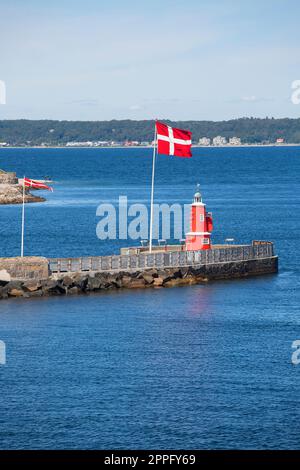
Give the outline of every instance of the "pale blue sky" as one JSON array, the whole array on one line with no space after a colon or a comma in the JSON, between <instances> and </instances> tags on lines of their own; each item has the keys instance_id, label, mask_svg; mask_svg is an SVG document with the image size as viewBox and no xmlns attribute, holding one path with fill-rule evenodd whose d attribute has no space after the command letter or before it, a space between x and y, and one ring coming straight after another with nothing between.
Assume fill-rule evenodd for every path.
<instances>
[{"instance_id":1,"label":"pale blue sky","mask_svg":"<svg viewBox=\"0 0 300 470\"><path fill-rule=\"evenodd\" d=\"M170 118L176 120L198 119L217 120L248 116L300 117L300 107L291 103L291 83L300 78L300 0L154 0L150 1L120 0L0 0L0 80L5 80L7 91L7 105L0 105L0 119L21 118L39 119L44 118L81 120Z\"/></svg>"}]
</instances>

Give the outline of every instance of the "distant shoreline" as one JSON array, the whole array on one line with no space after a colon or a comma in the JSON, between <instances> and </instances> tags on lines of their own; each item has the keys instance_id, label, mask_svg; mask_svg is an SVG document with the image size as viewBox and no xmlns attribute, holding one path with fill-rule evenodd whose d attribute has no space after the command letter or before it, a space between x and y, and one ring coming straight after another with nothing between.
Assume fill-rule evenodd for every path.
<instances>
[{"instance_id":1,"label":"distant shoreline","mask_svg":"<svg viewBox=\"0 0 300 470\"><path fill-rule=\"evenodd\" d=\"M152 149L154 146L126 146L121 146L0 146L0 150L3 149ZM273 143L271 144L252 144L230 145L230 144L214 146L215 145L202 146L204 145L192 145L192 148L198 148L209 149L226 148L237 148L260 147L258 148L271 147L281 148L288 147L300 147L300 143L295 143L277 144Z\"/></svg>"}]
</instances>

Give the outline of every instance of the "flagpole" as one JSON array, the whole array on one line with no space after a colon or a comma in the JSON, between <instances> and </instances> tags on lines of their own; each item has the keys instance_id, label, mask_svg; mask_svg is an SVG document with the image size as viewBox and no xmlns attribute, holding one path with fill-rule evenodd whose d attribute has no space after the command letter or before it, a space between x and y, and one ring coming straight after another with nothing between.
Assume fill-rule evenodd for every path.
<instances>
[{"instance_id":1,"label":"flagpole","mask_svg":"<svg viewBox=\"0 0 300 470\"><path fill-rule=\"evenodd\" d=\"M25 177L24 175L23 182L23 195L22 212L22 223L21 240L21 257L24 257L24 231L25 213Z\"/></svg>"},{"instance_id":2,"label":"flagpole","mask_svg":"<svg viewBox=\"0 0 300 470\"><path fill-rule=\"evenodd\" d=\"M156 146L157 136L156 121L155 124L155 128L154 141L153 152L152 173L151 195L150 212L150 224L149 245L149 252L152 253L152 248L153 228L153 212L154 192L154 187L155 173L156 153Z\"/></svg>"}]
</instances>

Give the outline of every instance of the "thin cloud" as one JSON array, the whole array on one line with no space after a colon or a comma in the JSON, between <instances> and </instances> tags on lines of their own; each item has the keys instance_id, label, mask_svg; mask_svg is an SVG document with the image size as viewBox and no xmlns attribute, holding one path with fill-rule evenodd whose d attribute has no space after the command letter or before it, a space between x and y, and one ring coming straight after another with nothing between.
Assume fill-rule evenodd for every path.
<instances>
[{"instance_id":1,"label":"thin cloud","mask_svg":"<svg viewBox=\"0 0 300 470\"><path fill-rule=\"evenodd\" d=\"M140 105L136 104L132 105L128 108L132 111L137 111L142 109L144 108Z\"/></svg>"},{"instance_id":2,"label":"thin cloud","mask_svg":"<svg viewBox=\"0 0 300 470\"><path fill-rule=\"evenodd\" d=\"M246 95L238 98L234 98L230 100L227 101L230 103L257 103L270 102L274 101L274 99L269 97L259 97L255 95Z\"/></svg>"},{"instance_id":3,"label":"thin cloud","mask_svg":"<svg viewBox=\"0 0 300 470\"><path fill-rule=\"evenodd\" d=\"M72 100L64 103L64 104L71 105L89 106L97 106L99 103L100 102L96 99L81 99L77 100Z\"/></svg>"}]
</instances>

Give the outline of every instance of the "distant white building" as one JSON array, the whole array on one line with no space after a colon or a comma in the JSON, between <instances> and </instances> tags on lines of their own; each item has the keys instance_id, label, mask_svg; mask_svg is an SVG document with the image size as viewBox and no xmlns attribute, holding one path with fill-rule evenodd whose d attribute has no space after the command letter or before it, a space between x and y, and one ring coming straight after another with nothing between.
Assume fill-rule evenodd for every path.
<instances>
[{"instance_id":1,"label":"distant white building","mask_svg":"<svg viewBox=\"0 0 300 470\"><path fill-rule=\"evenodd\" d=\"M87 142L67 142L66 145L68 147L80 147L93 146L93 142L89 141L85 141Z\"/></svg>"},{"instance_id":2,"label":"distant white building","mask_svg":"<svg viewBox=\"0 0 300 470\"><path fill-rule=\"evenodd\" d=\"M216 136L213 140L213 145L216 146L222 146L227 144L227 141L225 137L221 136Z\"/></svg>"},{"instance_id":3,"label":"distant white building","mask_svg":"<svg viewBox=\"0 0 300 470\"><path fill-rule=\"evenodd\" d=\"M4 142L0 142L0 146L3 147L8 145L8 143Z\"/></svg>"},{"instance_id":4,"label":"distant white building","mask_svg":"<svg viewBox=\"0 0 300 470\"><path fill-rule=\"evenodd\" d=\"M284 138L277 138L276 143L277 144L284 144L285 140L284 142Z\"/></svg>"},{"instance_id":5,"label":"distant white building","mask_svg":"<svg viewBox=\"0 0 300 470\"><path fill-rule=\"evenodd\" d=\"M106 147L110 145L110 142L108 141L97 141L92 143L94 144L92 145L99 147L99 146L102 147Z\"/></svg>"},{"instance_id":6,"label":"distant white building","mask_svg":"<svg viewBox=\"0 0 300 470\"><path fill-rule=\"evenodd\" d=\"M127 147L134 146L139 146L140 144L140 142L138 141L128 141L128 140L123 144Z\"/></svg>"},{"instance_id":7,"label":"distant white building","mask_svg":"<svg viewBox=\"0 0 300 470\"><path fill-rule=\"evenodd\" d=\"M237 145L237 146L241 145L241 139L238 137L231 137L229 140L229 144L232 145Z\"/></svg>"},{"instance_id":8,"label":"distant white building","mask_svg":"<svg viewBox=\"0 0 300 470\"><path fill-rule=\"evenodd\" d=\"M211 139L206 137L203 137L199 139L199 145L202 146L209 146L211 143Z\"/></svg>"},{"instance_id":9,"label":"distant white building","mask_svg":"<svg viewBox=\"0 0 300 470\"><path fill-rule=\"evenodd\" d=\"M123 145L122 142L115 141L111 141L110 144L112 147L119 147Z\"/></svg>"}]
</instances>

